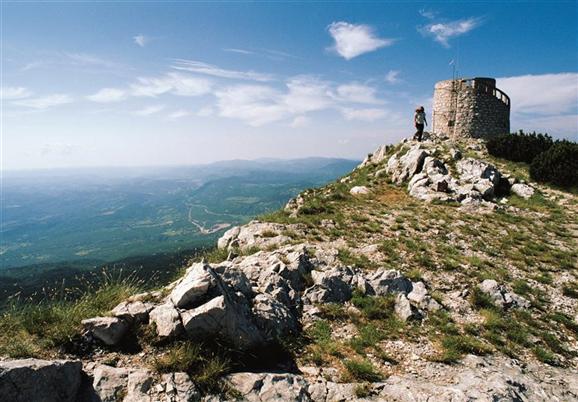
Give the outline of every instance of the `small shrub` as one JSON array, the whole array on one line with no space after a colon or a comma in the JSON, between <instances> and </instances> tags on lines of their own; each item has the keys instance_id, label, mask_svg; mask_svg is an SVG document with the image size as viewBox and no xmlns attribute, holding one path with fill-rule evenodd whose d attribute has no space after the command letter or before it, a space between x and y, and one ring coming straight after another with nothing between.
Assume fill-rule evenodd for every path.
<instances>
[{"instance_id":1,"label":"small shrub","mask_svg":"<svg viewBox=\"0 0 578 402\"><path fill-rule=\"evenodd\" d=\"M223 389L220 379L223 375L230 371L231 365L230 361L226 358L214 352L201 344L188 341L186 342L179 342L170 346L166 353L154 357L151 363L151 368L159 373L186 372L190 375L195 383L202 389L209 392L222 391Z\"/></svg>"},{"instance_id":2,"label":"small shrub","mask_svg":"<svg viewBox=\"0 0 578 402\"><path fill-rule=\"evenodd\" d=\"M476 286L472 289L471 298L471 303L475 308L480 309L494 309L495 307L494 303L489 295L483 292Z\"/></svg>"},{"instance_id":3,"label":"small shrub","mask_svg":"<svg viewBox=\"0 0 578 402\"><path fill-rule=\"evenodd\" d=\"M373 382L378 381L382 379L382 375L376 371L374 367L371 362L365 359L348 359L344 361L345 368L347 369L348 373L353 379L361 381L366 381Z\"/></svg>"},{"instance_id":4,"label":"small shrub","mask_svg":"<svg viewBox=\"0 0 578 402\"><path fill-rule=\"evenodd\" d=\"M547 151L537 156L532 162L530 166L530 176L535 180L539 182L548 182L563 187L570 187L578 185L578 144L567 141L558 141Z\"/></svg>"},{"instance_id":5,"label":"small shrub","mask_svg":"<svg viewBox=\"0 0 578 402\"><path fill-rule=\"evenodd\" d=\"M354 390L355 394L357 398L365 398L369 396L371 392L371 387L367 383L357 384Z\"/></svg>"},{"instance_id":6,"label":"small shrub","mask_svg":"<svg viewBox=\"0 0 578 402\"><path fill-rule=\"evenodd\" d=\"M549 351L543 348L538 346L533 349L534 354L538 360L547 364L552 365L557 365L558 362L555 355Z\"/></svg>"},{"instance_id":7,"label":"small shrub","mask_svg":"<svg viewBox=\"0 0 578 402\"><path fill-rule=\"evenodd\" d=\"M543 152L547 151L554 143L551 137L547 135L534 133L528 134L521 131L517 133L502 135L489 139L486 144L489 154L498 157L517 162L531 163L534 158Z\"/></svg>"},{"instance_id":8,"label":"small shrub","mask_svg":"<svg viewBox=\"0 0 578 402\"><path fill-rule=\"evenodd\" d=\"M573 298L578 299L578 282L569 282L563 286L563 295Z\"/></svg>"}]
</instances>

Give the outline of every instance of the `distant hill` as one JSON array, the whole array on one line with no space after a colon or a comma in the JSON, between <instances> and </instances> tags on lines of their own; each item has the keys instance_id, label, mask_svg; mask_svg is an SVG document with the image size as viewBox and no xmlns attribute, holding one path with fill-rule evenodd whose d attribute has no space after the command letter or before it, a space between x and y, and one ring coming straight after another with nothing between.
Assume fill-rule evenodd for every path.
<instances>
[{"instance_id":1,"label":"distant hill","mask_svg":"<svg viewBox=\"0 0 578 402\"><path fill-rule=\"evenodd\" d=\"M165 167L83 169L61 169L37 171L5 172L2 198L2 236L0 273L5 284L34 273L50 271L63 273L62 267L81 270L134 257L141 258L169 253L180 253L211 246L227 227L247 222L256 215L277 209L302 190L324 184L350 171L359 162L343 159L321 158L306 158L291 160L266 159L251 161L243 160L223 161L205 165Z\"/></svg>"}]
</instances>

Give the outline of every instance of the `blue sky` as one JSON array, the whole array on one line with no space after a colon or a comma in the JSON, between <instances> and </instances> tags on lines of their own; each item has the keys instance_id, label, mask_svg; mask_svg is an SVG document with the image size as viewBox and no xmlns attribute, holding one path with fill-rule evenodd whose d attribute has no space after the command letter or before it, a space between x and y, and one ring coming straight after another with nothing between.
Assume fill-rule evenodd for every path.
<instances>
[{"instance_id":1,"label":"blue sky","mask_svg":"<svg viewBox=\"0 0 578 402\"><path fill-rule=\"evenodd\" d=\"M545 131L556 137L578 139L578 11L576 2L355 2L2 2L2 169L16 169L85 166L121 166L194 164L234 158L335 156L361 159L379 144L395 142L412 133L412 111L422 103L429 110L435 81L451 78L454 59L460 76L492 76L512 99L512 129Z\"/></svg>"}]
</instances>

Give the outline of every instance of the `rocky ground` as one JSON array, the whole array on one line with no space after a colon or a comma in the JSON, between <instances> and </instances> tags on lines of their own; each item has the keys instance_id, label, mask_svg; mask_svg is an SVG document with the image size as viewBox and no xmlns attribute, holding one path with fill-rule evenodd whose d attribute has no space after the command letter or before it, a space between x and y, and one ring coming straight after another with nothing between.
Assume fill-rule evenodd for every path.
<instances>
[{"instance_id":1,"label":"rocky ground","mask_svg":"<svg viewBox=\"0 0 578 402\"><path fill-rule=\"evenodd\" d=\"M578 203L575 195L529 182L525 167L490 158L480 140L457 142L431 136L424 142L405 141L396 146L381 146L351 174L323 188L306 191L287 204L287 208L226 232L218 242L218 250L191 264L180 279L155 291L134 295L115 307L108 315L83 320L73 348L54 353L62 360L6 359L0 362L0 396L7 400L186 401L190 400L311 401L375 400L408 401L578 401L578 288L577 271Z\"/></svg>"}]
</instances>

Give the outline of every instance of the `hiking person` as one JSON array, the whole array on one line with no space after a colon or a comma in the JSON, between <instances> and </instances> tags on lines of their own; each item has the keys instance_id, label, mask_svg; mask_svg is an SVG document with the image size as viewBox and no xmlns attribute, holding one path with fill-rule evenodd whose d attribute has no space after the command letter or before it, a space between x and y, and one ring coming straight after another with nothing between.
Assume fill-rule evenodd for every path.
<instances>
[{"instance_id":1,"label":"hiking person","mask_svg":"<svg viewBox=\"0 0 578 402\"><path fill-rule=\"evenodd\" d=\"M424 107L420 105L420 107L416 109L414 117L414 123L417 130L417 132L415 133L413 138L418 140L416 141L421 142L423 134L424 128L424 123L427 127L426 113L425 115Z\"/></svg>"}]
</instances>

